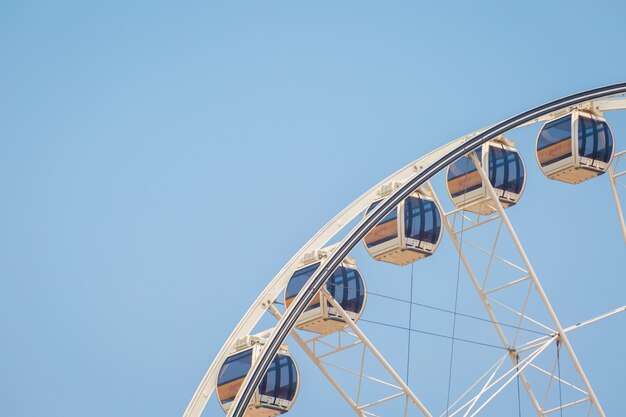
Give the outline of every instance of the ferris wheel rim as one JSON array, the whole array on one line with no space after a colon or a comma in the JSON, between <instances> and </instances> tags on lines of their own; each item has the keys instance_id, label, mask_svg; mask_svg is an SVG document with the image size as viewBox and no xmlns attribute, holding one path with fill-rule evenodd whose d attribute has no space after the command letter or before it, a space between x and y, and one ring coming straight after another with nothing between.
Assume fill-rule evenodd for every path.
<instances>
[{"instance_id":1,"label":"ferris wheel rim","mask_svg":"<svg viewBox=\"0 0 626 417\"><path fill-rule=\"evenodd\" d=\"M297 253L281 270L268 287L297 263L299 257L311 247L320 233L332 227L336 221L359 201L372 194L376 188L392 177L413 171L412 176L380 204L369 212L363 218L338 245L334 252L323 261L320 268L311 276L280 320L271 335L262 354L252 366L233 403L228 416L242 416L255 388L259 383L278 348L287 336L311 298L318 292L335 268L376 224L414 190L425 184L428 180L464 155L478 148L489 141L518 127L538 122L553 113L584 103L626 93L626 83L618 83L581 92L541 105L500 122L453 141L416 160L379 183L345 209L325 226L306 244ZM271 299L262 299L266 288L235 329L218 354L185 412L185 416L199 416L210 394L205 388L210 385L211 371L228 352L233 344L233 339L248 323L243 323L255 308L267 309ZM424 167L415 164L442 150L448 151L444 156ZM626 103L613 108L609 102L607 111L626 108ZM341 225L334 235L345 225ZM454 145L458 145L451 149L447 149Z\"/></svg>"}]
</instances>

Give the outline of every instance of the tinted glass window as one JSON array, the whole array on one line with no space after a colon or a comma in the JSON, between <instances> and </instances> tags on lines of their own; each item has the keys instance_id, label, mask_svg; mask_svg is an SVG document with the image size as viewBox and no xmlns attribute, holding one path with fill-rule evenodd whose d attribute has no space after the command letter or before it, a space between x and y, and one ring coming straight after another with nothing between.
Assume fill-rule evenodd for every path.
<instances>
[{"instance_id":1,"label":"tinted glass window","mask_svg":"<svg viewBox=\"0 0 626 417\"><path fill-rule=\"evenodd\" d=\"M447 176L447 183L448 189L452 197L456 197L462 195L467 192L478 189L482 186L482 183L476 167L470 157L463 157L450 165ZM481 159L481 151L477 150L476 155L480 161Z\"/></svg>"},{"instance_id":2,"label":"tinted glass window","mask_svg":"<svg viewBox=\"0 0 626 417\"><path fill-rule=\"evenodd\" d=\"M259 391L261 395L265 395L273 397L276 397L276 389L278 381L278 376L276 370L276 358L270 365L267 372L262 380L261 384L259 386Z\"/></svg>"},{"instance_id":3,"label":"tinted glass window","mask_svg":"<svg viewBox=\"0 0 626 417\"><path fill-rule=\"evenodd\" d=\"M309 266L296 271L290 280L287 286L285 294L287 299L295 297L309 279L317 269L321 263L317 262Z\"/></svg>"},{"instance_id":4,"label":"tinted glass window","mask_svg":"<svg viewBox=\"0 0 626 417\"><path fill-rule=\"evenodd\" d=\"M383 218L379 224L382 224L396 219L397 218L397 214L396 210L392 210L388 215ZM366 214L370 213L370 212L379 204L384 200L380 200L371 204L369 208L367 209Z\"/></svg>"},{"instance_id":5,"label":"tinted glass window","mask_svg":"<svg viewBox=\"0 0 626 417\"><path fill-rule=\"evenodd\" d=\"M495 188L502 188L506 180L506 174L508 170L508 165L506 162L504 149L494 146L489 146L489 175L491 184Z\"/></svg>"},{"instance_id":6,"label":"tinted glass window","mask_svg":"<svg viewBox=\"0 0 626 417\"><path fill-rule=\"evenodd\" d=\"M607 123L603 122L597 122L597 142L598 142L596 154L596 159L605 162L609 162L612 155L613 147L613 140L612 135Z\"/></svg>"},{"instance_id":7,"label":"tinted glass window","mask_svg":"<svg viewBox=\"0 0 626 417\"><path fill-rule=\"evenodd\" d=\"M270 366L259 387L260 394L291 401L295 396L297 389L297 373L295 365L291 357L284 355L278 354Z\"/></svg>"},{"instance_id":8,"label":"tinted glass window","mask_svg":"<svg viewBox=\"0 0 626 417\"><path fill-rule=\"evenodd\" d=\"M537 149L542 149L546 147L562 141L571 139L571 115L550 122L545 125L540 133L537 145Z\"/></svg>"},{"instance_id":9,"label":"tinted glass window","mask_svg":"<svg viewBox=\"0 0 626 417\"><path fill-rule=\"evenodd\" d=\"M476 167L470 157L462 157L451 165L448 173L448 180L454 179L476 170ZM480 152L476 151L476 154L480 161Z\"/></svg>"},{"instance_id":10,"label":"tinted glass window","mask_svg":"<svg viewBox=\"0 0 626 417\"><path fill-rule=\"evenodd\" d=\"M291 400L295 392L291 392L291 388L295 379L295 375L291 360L287 357L283 357L278 359L278 371L280 374L280 384L278 385L277 396L279 398Z\"/></svg>"},{"instance_id":11,"label":"tinted glass window","mask_svg":"<svg viewBox=\"0 0 626 417\"><path fill-rule=\"evenodd\" d=\"M523 164L520 156L518 152L502 148L496 145L489 145L489 178L491 183L494 188L515 193L520 193L523 187L524 179L524 175Z\"/></svg>"},{"instance_id":12,"label":"tinted glass window","mask_svg":"<svg viewBox=\"0 0 626 417\"><path fill-rule=\"evenodd\" d=\"M217 381L219 386L246 376L251 367L252 355L252 349L247 350L227 358L220 370Z\"/></svg>"},{"instance_id":13,"label":"tinted glass window","mask_svg":"<svg viewBox=\"0 0 626 417\"><path fill-rule=\"evenodd\" d=\"M596 120L585 116L579 116L578 123L578 145L579 155L585 157L604 162L609 162L612 154L613 143L613 139L607 124L605 122Z\"/></svg>"},{"instance_id":14,"label":"tinted glass window","mask_svg":"<svg viewBox=\"0 0 626 417\"><path fill-rule=\"evenodd\" d=\"M537 144L537 157L539 162L542 167L567 158L572 157L571 146L571 128L572 116L569 115L545 124L540 133Z\"/></svg>"},{"instance_id":15,"label":"tinted glass window","mask_svg":"<svg viewBox=\"0 0 626 417\"><path fill-rule=\"evenodd\" d=\"M365 240L367 247L375 246L393 239L397 237L397 209L394 209L366 235ZM376 207L383 200L379 200L371 204L366 213L368 213Z\"/></svg>"},{"instance_id":16,"label":"tinted glass window","mask_svg":"<svg viewBox=\"0 0 626 417\"><path fill-rule=\"evenodd\" d=\"M328 281L327 286L327 290L336 301L341 305L344 310L356 313L358 313L362 310L365 296L365 291L363 279L357 269L342 267L338 268Z\"/></svg>"},{"instance_id":17,"label":"tinted glass window","mask_svg":"<svg viewBox=\"0 0 626 417\"><path fill-rule=\"evenodd\" d=\"M405 236L414 239L435 244L439 237L441 225L441 219L439 211L434 201L417 197L410 197L405 200L404 212L405 218Z\"/></svg>"}]
</instances>

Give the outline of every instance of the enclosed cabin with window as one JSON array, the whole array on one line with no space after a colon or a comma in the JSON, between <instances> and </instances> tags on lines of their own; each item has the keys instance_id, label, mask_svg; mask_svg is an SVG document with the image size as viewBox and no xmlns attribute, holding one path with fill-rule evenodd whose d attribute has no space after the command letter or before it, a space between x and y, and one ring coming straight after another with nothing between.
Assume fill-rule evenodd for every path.
<instances>
[{"instance_id":1,"label":"enclosed cabin with window","mask_svg":"<svg viewBox=\"0 0 626 417\"><path fill-rule=\"evenodd\" d=\"M442 236L441 213L432 198L428 197L424 191L416 191L404 200L375 226L365 237L363 241L367 251L374 259L398 265L406 265L434 254ZM382 198L373 202L366 211L366 215L385 199L395 188L399 187L400 183L394 182L382 187L379 193Z\"/></svg>"},{"instance_id":2,"label":"enclosed cabin with window","mask_svg":"<svg viewBox=\"0 0 626 417\"><path fill-rule=\"evenodd\" d=\"M325 286L325 291L320 291L309 304L296 323L297 328L321 334L327 334L339 331L348 326L341 312L334 307L328 298L331 297L339 304L349 318L356 322L362 315L366 302L366 291L365 282L353 259L347 257L339 266L328 280ZM330 249L321 249L305 255L303 259L304 266L294 272L285 290L285 308L289 307L305 284L319 267L322 259L330 253Z\"/></svg>"},{"instance_id":3,"label":"enclosed cabin with window","mask_svg":"<svg viewBox=\"0 0 626 417\"><path fill-rule=\"evenodd\" d=\"M286 344L281 346L249 403L244 414L245 417L267 417L280 415L290 410L297 396L299 387L299 373L295 362L289 353ZM233 353L227 357L220 369L217 379L217 398L223 410L227 413L250 369L252 364L259 356L269 332L262 336L248 336L236 342Z\"/></svg>"},{"instance_id":4,"label":"enclosed cabin with window","mask_svg":"<svg viewBox=\"0 0 626 417\"><path fill-rule=\"evenodd\" d=\"M607 171L614 153L614 141L610 127L604 118L584 111L576 110L567 115L546 123L539 132L536 145L536 152L537 160L542 171L548 178L568 183L576 184L597 176Z\"/></svg>"},{"instance_id":5,"label":"enclosed cabin with window","mask_svg":"<svg viewBox=\"0 0 626 417\"><path fill-rule=\"evenodd\" d=\"M513 142L504 138L500 138L482 145L482 146L474 152L482 167L486 167L487 176L502 206L506 208L516 204L524 191L525 183L525 165ZM487 215L496 211L495 205L489 196L487 188L483 183L477 168L469 155L459 159L448 167L447 178L447 189L453 203L457 208L483 215Z\"/></svg>"}]
</instances>

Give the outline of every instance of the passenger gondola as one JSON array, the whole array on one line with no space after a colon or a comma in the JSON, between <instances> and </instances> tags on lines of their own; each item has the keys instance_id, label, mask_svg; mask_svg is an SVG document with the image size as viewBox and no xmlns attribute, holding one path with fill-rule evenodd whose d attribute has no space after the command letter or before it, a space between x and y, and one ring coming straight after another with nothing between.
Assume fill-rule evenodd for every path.
<instances>
[{"instance_id":1,"label":"passenger gondola","mask_svg":"<svg viewBox=\"0 0 626 417\"><path fill-rule=\"evenodd\" d=\"M503 207L507 208L517 203L523 192L525 185L525 166L522 159L513 142L503 138L483 144L475 153L482 166L487 168L487 176ZM487 215L496 211L473 161L468 155L456 161L448 167L447 178L447 189L452 201L457 208L483 215Z\"/></svg>"},{"instance_id":2,"label":"passenger gondola","mask_svg":"<svg viewBox=\"0 0 626 417\"><path fill-rule=\"evenodd\" d=\"M299 373L296 365L288 350L286 345L282 345L271 364L261 383L257 388L244 414L245 417L268 417L280 415L290 410L296 398L299 387ZM237 342L236 347L236 352L229 356L222 365L217 378L217 396L222 409L227 413L254 361L260 354L265 339L253 336L249 336Z\"/></svg>"},{"instance_id":3,"label":"passenger gondola","mask_svg":"<svg viewBox=\"0 0 626 417\"><path fill-rule=\"evenodd\" d=\"M353 321L358 321L364 309L366 301L366 291L365 282L360 272L352 259L346 258L335 271L326 284L326 290L342 308ZM331 304L326 293L320 291L309 304L296 323L297 328L321 334L329 334L340 330L348 326L341 315ZM290 280L285 290L285 307L289 307L303 286L318 268L322 257L326 256L327 251L315 251L315 256L304 260L312 263L295 271Z\"/></svg>"},{"instance_id":4,"label":"passenger gondola","mask_svg":"<svg viewBox=\"0 0 626 417\"><path fill-rule=\"evenodd\" d=\"M610 127L604 118L587 112L576 110L569 114L544 124L537 137L536 150L537 160L542 171L548 178L568 183L576 184L597 176L607 171L613 156L614 148L614 141Z\"/></svg>"},{"instance_id":5,"label":"passenger gondola","mask_svg":"<svg viewBox=\"0 0 626 417\"><path fill-rule=\"evenodd\" d=\"M406 265L431 255L436 249L440 241L442 232L441 223L441 214L435 202L422 192L416 191L402 202L365 236L364 243L366 250L374 259L398 265ZM384 196L389 193L400 184L393 183L382 187L380 194ZM373 202L367 210L366 214L378 205L384 198Z\"/></svg>"}]
</instances>

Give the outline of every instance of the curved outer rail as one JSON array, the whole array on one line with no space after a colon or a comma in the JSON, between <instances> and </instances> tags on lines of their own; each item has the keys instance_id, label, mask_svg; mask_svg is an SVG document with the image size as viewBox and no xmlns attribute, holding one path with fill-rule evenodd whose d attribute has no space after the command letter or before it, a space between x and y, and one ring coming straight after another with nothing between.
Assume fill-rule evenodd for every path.
<instances>
[{"instance_id":1,"label":"curved outer rail","mask_svg":"<svg viewBox=\"0 0 626 417\"><path fill-rule=\"evenodd\" d=\"M231 334L211 365L184 413L184 417L199 417L215 387L216 372L237 339L248 334L268 307L283 289L304 253L322 247L346 225L367 207L368 203L378 197L377 192L382 185L392 181L406 181L356 225L314 273L275 327L261 355L253 365L230 409L229 416L242 417L255 388L261 380L281 344L294 326L297 319L339 264L369 231L400 202L416 189L457 159L487 142L513 129L548 119L561 112L579 107L594 100L626 93L626 83L620 83L575 94L537 107L489 127L464 136L447 144L406 166L370 189L347 207L326 225L295 254L263 291ZM626 98L600 100L595 110L616 110L626 108Z\"/></svg>"}]
</instances>

